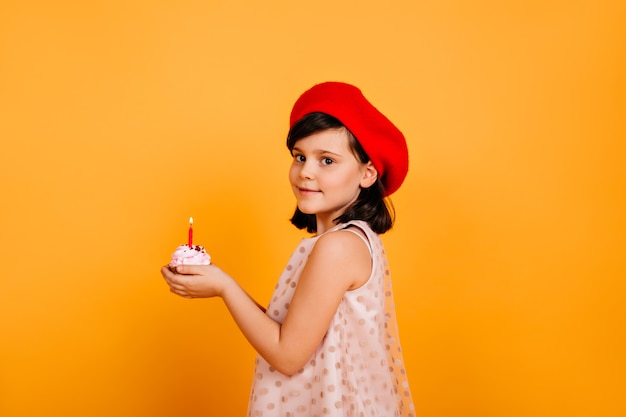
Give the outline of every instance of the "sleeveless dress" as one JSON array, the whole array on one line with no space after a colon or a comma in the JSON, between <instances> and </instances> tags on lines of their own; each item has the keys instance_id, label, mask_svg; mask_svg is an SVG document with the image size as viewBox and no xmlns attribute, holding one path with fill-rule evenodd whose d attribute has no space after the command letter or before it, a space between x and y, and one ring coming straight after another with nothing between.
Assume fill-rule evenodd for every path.
<instances>
[{"instance_id":1,"label":"sleeveless dress","mask_svg":"<svg viewBox=\"0 0 626 417\"><path fill-rule=\"evenodd\" d=\"M334 227L325 233L329 233L344 229L354 233L365 241L372 256L372 272L367 282L361 287L346 292L319 347L303 368L293 376L287 376L275 370L259 355L256 360L254 376L248 409L248 417L340 417L416 417L409 388L397 331L396 319L389 271L385 253L380 237L370 229L366 222L352 221ZM280 277L267 311L268 316L280 323L284 321L302 270L319 236L302 239ZM346 228L351 225L359 228L366 234L367 240L358 232Z\"/></svg>"}]
</instances>

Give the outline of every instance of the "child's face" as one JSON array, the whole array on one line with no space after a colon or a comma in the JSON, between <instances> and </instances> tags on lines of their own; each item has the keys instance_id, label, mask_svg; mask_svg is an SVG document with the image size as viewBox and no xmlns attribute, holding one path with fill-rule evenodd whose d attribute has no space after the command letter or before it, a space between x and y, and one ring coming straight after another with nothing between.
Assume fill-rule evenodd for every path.
<instances>
[{"instance_id":1,"label":"child's face","mask_svg":"<svg viewBox=\"0 0 626 417\"><path fill-rule=\"evenodd\" d=\"M324 231L319 229L322 224L326 228L333 226L332 220L340 215L357 199L361 187L370 187L376 179L376 172L371 163L364 164L358 161L349 146L348 134L345 129L330 129L310 135L297 141L292 152L294 157L289 174L290 183L297 200L297 205L303 213L316 215L318 223L318 234Z\"/></svg>"}]
</instances>

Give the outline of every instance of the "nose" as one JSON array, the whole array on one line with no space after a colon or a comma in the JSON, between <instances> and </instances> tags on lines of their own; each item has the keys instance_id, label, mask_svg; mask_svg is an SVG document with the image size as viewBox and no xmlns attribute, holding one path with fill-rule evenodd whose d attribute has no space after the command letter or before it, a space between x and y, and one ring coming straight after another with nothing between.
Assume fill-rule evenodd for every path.
<instances>
[{"instance_id":1,"label":"nose","mask_svg":"<svg viewBox=\"0 0 626 417\"><path fill-rule=\"evenodd\" d=\"M301 166L298 174L301 179L309 180L314 178L314 168L312 163L308 160L307 159Z\"/></svg>"}]
</instances>

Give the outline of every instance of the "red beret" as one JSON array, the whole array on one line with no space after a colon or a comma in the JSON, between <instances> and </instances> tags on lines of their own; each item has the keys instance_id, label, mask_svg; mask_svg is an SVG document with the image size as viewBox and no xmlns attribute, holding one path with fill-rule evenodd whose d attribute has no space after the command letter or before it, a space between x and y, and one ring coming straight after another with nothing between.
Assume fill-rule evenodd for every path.
<instances>
[{"instance_id":1,"label":"red beret","mask_svg":"<svg viewBox=\"0 0 626 417\"><path fill-rule=\"evenodd\" d=\"M406 177L408 169L408 151L406 141L400 130L368 101L357 87L342 82L325 82L314 86L302 94L294 105L290 117L290 128L300 119L310 113L321 112L337 118L356 138L370 158L385 188L385 196L390 195L398 189Z\"/></svg>"}]
</instances>

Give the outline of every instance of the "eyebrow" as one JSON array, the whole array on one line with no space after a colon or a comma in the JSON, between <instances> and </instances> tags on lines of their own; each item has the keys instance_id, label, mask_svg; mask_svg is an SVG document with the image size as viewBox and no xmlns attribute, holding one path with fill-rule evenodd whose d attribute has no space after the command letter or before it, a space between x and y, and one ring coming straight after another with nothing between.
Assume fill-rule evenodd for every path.
<instances>
[{"instance_id":1,"label":"eyebrow","mask_svg":"<svg viewBox=\"0 0 626 417\"><path fill-rule=\"evenodd\" d=\"M317 149L313 151L313 153L322 154L329 154L334 155L339 157L343 156L341 154L335 153L334 152L322 149ZM297 147L294 147L291 152L295 151L303 153L304 151Z\"/></svg>"}]
</instances>

